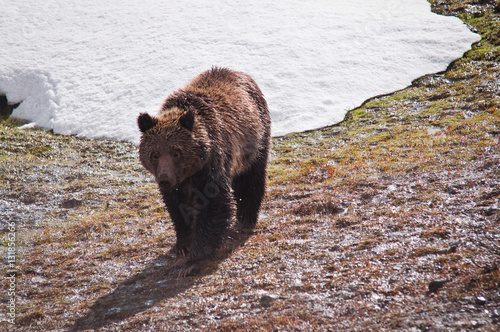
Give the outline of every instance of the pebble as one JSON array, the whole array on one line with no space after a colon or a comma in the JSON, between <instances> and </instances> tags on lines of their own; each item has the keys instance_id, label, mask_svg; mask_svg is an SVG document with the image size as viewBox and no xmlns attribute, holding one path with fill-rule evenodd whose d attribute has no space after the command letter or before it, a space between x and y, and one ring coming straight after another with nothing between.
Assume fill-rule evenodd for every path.
<instances>
[{"instance_id":1,"label":"pebble","mask_svg":"<svg viewBox=\"0 0 500 332\"><path fill-rule=\"evenodd\" d=\"M259 300L259 304L263 307L267 308L271 306L274 302L275 301L275 297L268 295L263 295Z\"/></svg>"},{"instance_id":2,"label":"pebble","mask_svg":"<svg viewBox=\"0 0 500 332\"><path fill-rule=\"evenodd\" d=\"M443 287L446 283L450 281L450 279L439 279L429 282L428 287L429 291L434 293L436 292Z\"/></svg>"},{"instance_id":3,"label":"pebble","mask_svg":"<svg viewBox=\"0 0 500 332\"><path fill-rule=\"evenodd\" d=\"M42 277L38 276L37 277L33 277L31 280L32 282L37 283L42 283L46 281L46 279Z\"/></svg>"},{"instance_id":4,"label":"pebble","mask_svg":"<svg viewBox=\"0 0 500 332\"><path fill-rule=\"evenodd\" d=\"M479 305L483 305L486 304L487 300L486 298L482 296L478 296L477 298L476 296L475 303Z\"/></svg>"},{"instance_id":5,"label":"pebble","mask_svg":"<svg viewBox=\"0 0 500 332\"><path fill-rule=\"evenodd\" d=\"M70 209L79 207L83 205L83 202L80 200L72 199L68 199L70 200L64 200L60 205L61 208Z\"/></svg>"},{"instance_id":6,"label":"pebble","mask_svg":"<svg viewBox=\"0 0 500 332\"><path fill-rule=\"evenodd\" d=\"M500 318L500 310L496 309L492 310L492 311L490 315L490 318L496 319L494 318Z\"/></svg>"}]
</instances>

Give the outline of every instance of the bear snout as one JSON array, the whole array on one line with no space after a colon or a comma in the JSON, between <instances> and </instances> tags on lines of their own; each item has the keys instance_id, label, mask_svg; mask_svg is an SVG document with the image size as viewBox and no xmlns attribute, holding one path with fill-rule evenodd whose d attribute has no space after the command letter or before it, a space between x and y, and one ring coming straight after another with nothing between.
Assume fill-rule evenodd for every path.
<instances>
[{"instance_id":1,"label":"bear snout","mask_svg":"<svg viewBox=\"0 0 500 332\"><path fill-rule=\"evenodd\" d=\"M160 187L162 189L166 191L170 191L174 189L177 184L175 173L175 165L171 159L172 158L164 158L159 158L156 176L156 181Z\"/></svg>"},{"instance_id":2,"label":"bear snout","mask_svg":"<svg viewBox=\"0 0 500 332\"><path fill-rule=\"evenodd\" d=\"M158 184L161 189L167 192L168 192L172 191L173 187L170 182L166 181L159 181Z\"/></svg>"}]
</instances>

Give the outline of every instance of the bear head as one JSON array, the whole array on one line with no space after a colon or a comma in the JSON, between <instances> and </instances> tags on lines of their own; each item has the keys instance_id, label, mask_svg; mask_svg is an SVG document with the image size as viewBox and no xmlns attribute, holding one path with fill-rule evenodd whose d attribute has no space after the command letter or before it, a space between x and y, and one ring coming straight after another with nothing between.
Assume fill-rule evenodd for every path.
<instances>
[{"instance_id":1,"label":"bear head","mask_svg":"<svg viewBox=\"0 0 500 332\"><path fill-rule=\"evenodd\" d=\"M146 113L139 114L138 125L142 134L139 147L139 157L142 164L153 175L161 190L168 192L176 189L181 183L201 170L206 163L209 145L206 134L201 125L197 123L195 112L191 109L183 109L176 108L164 111L157 117L153 117Z\"/></svg>"}]
</instances>

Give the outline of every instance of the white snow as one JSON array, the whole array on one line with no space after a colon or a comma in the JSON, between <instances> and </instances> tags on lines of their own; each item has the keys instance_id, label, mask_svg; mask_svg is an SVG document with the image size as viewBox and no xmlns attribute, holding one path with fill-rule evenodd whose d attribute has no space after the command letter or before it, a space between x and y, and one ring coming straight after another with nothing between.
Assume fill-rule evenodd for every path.
<instances>
[{"instance_id":1,"label":"white snow","mask_svg":"<svg viewBox=\"0 0 500 332\"><path fill-rule=\"evenodd\" d=\"M426 0L334 0L312 1L292 0L270 1L229 1L199 0L195 1L115 0L98 1L56 0L0 1L0 93L5 93L10 103L22 102L12 115L16 118L27 120L42 128L53 129L55 133L72 134L92 138L106 138L138 142L139 134L135 119L140 112L155 114L168 94L184 85L197 74L215 65L248 72L257 82L266 96L272 115L274 136L320 127L341 121L348 110L357 106L370 97L403 88L422 75L444 70L450 62L459 57L480 37L472 32L457 18L440 16L432 13Z\"/></svg>"}]
</instances>

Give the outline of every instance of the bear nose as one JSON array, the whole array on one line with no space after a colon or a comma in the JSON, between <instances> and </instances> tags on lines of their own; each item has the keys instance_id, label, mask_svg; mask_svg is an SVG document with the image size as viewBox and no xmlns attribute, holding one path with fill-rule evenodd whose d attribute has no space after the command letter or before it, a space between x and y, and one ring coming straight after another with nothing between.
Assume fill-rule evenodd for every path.
<instances>
[{"instance_id":1,"label":"bear nose","mask_svg":"<svg viewBox=\"0 0 500 332\"><path fill-rule=\"evenodd\" d=\"M162 173L161 172L157 178L157 182L161 189L168 191L172 190L175 185L175 182L168 174Z\"/></svg>"},{"instance_id":2,"label":"bear nose","mask_svg":"<svg viewBox=\"0 0 500 332\"><path fill-rule=\"evenodd\" d=\"M170 182L166 181L159 181L158 183L161 188L164 189L170 189L171 185Z\"/></svg>"},{"instance_id":3,"label":"bear nose","mask_svg":"<svg viewBox=\"0 0 500 332\"><path fill-rule=\"evenodd\" d=\"M170 158L160 158L158 164L156 180L158 184L162 189L167 190L171 190L175 187L176 183L175 174L173 167L175 166Z\"/></svg>"}]
</instances>

